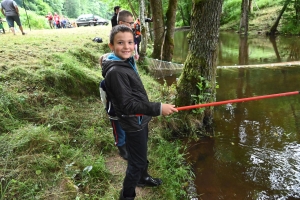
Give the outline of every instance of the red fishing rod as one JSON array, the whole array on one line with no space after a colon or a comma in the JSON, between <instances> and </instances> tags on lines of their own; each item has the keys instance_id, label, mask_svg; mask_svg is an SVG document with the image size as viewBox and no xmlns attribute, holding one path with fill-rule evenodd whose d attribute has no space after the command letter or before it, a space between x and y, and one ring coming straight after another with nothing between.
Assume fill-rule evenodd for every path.
<instances>
[{"instance_id":1,"label":"red fishing rod","mask_svg":"<svg viewBox=\"0 0 300 200\"><path fill-rule=\"evenodd\" d=\"M279 97L284 96L289 96L293 95L300 94L300 91L294 91L292 92L281 93L275 94L265 95L252 97L246 98L237 99L221 101L217 102L213 102L209 103L192 105L188 106L177 107L175 108L179 111L185 110L189 110L199 108L212 106L216 106L231 103L236 103L250 101L263 99ZM131 115L121 115L124 117L129 117L142 116L142 114L135 114Z\"/></svg>"},{"instance_id":2,"label":"red fishing rod","mask_svg":"<svg viewBox=\"0 0 300 200\"><path fill-rule=\"evenodd\" d=\"M216 106L230 103L234 103L250 101L263 99L279 97L284 96L288 96L293 95L300 94L300 91L293 91L295 92L290 92L274 94L259 96L252 97L246 98L237 99L221 101L217 102L213 102L209 103L201 104L186 106L178 107L176 108L178 111L194 109L204 107L212 106Z\"/></svg>"}]
</instances>

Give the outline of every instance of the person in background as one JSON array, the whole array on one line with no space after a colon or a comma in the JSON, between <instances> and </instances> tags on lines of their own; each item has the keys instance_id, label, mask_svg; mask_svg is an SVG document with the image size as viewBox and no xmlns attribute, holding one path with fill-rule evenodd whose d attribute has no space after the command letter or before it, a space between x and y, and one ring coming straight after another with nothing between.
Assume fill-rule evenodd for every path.
<instances>
[{"instance_id":1,"label":"person in background","mask_svg":"<svg viewBox=\"0 0 300 200\"><path fill-rule=\"evenodd\" d=\"M120 10L120 6L115 6L114 9L114 14L112 18L111 17L111 21L112 27L116 26L118 24L117 19L118 14Z\"/></svg>"},{"instance_id":2,"label":"person in background","mask_svg":"<svg viewBox=\"0 0 300 200\"><path fill-rule=\"evenodd\" d=\"M66 28L67 21L65 17L62 15L61 18L61 26L62 28Z\"/></svg>"},{"instance_id":3,"label":"person in background","mask_svg":"<svg viewBox=\"0 0 300 200\"><path fill-rule=\"evenodd\" d=\"M126 135L126 145L128 153L128 158L126 174L120 194L119 200L134 200L136 195L135 188L138 187L148 186L152 187L162 185L162 180L158 178L152 178L148 173L148 168L149 162L147 158L148 150L147 144L148 140L148 124L152 117L152 116L169 115L175 112L178 112L174 105L157 102L150 102L140 77L137 70L135 61L132 55L134 51L134 34L131 27L123 25L118 25L112 28L109 41L109 46L112 52L106 59L102 61L102 75L105 79L106 89L113 105L120 124Z\"/></svg>"},{"instance_id":4,"label":"person in background","mask_svg":"<svg viewBox=\"0 0 300 200\"><path fill-rule=\"evenodd\" d=\"M118 14L117 21L120 26L122 24L127 26L133 29L134 22L132 13L129 11L125 10L121 10ZM137 61L139 58L139 53L137 49L137 44L135 39L134 43L135 41L135 50L134 57ZM136 39L136 36L135 37Z\"/></svg>"},{"instance_id":5,"label":"person in background","mask_svg":"<svg viewBox=\"0 0 300 200\"><path fill-rule=\"evenodd\" d=\"M0 5L0 8L2 13L6 18L6 20L8 24L10 29L15 36L15 32L14 23L15 21L17 25L18 25L20 30L22 33L22 35L25 35L25 33L23 30L22 24L21 24L19 11L18 6L15 1L11 0L3 0Z\"/></svg>"},{"instance_id":6,"label":"person in background","mask_svg":"<svg viewBox=\"0 0 300 200\"><path fill-rule=\"evenodd\" d=\"M134 28L135 38L136 49L139 56L140 51L139 53L139 48L141 40L141 24L139 18L137 18L134 24Z\"/></svg>"},{"instance_id":7,"label":"person in background","mask_svg":"<svg viewBox=\"0 0 300 200\"><path fill-rule=\"evenodd\" d=\"M54 17L53 17L55 25L55 28L61 28L60 17L57 13L54 13Z\"/></svg>"},{"instance_id":8,"label":"person in background","mask_svg":"<svg viewBox=\"0 0 300 200\"><path fill-rule=\"evenodd\" d=\"M53 16L51 12L48 12L48 15L44 16L47 18L50 28L53 29Z\"/></svg>"}]
</instances>

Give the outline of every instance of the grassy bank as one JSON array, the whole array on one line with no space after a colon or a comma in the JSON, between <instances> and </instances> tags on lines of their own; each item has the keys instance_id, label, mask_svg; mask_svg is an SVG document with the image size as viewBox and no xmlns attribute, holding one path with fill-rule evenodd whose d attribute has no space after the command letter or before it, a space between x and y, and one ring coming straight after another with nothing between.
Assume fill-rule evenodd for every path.
<instances>
[{"instance_id":1,"label":"grassy bank","mask_svg":"<svg viewBox=\"0 0 300 200\"><path fill-rule=\"evenodd\" d=\"M23 37L19 31L15 37L11 32L0 36L1 43L0 50L1 61L0 66L0 152L1 156L0 169L1 184L0 189L0 199L117 199L121 188L125 172L126 163L117 155L117 149L113 144L113 138L107 116L99 98L98 83L102 78L98 63L99 56L108 51L107 43L110 26L98 26L56 30L25 30L28 34ZM189 168L185 165L180 141L170 141L164 136L168 134L163 125L163 121L167 118L159 117L150 122L149 154L150 166L150 173L163 179L164 183L160 188L138 188L138 199L184 199L185 195L184 187L190 176ZM165 89L141 71L141 76L149 93L150 100L159 101ZM104 42L100 44L92 41L95 36L103 38Z\"/></svg>"},{"instance_id":2,"label":"grassy bank","mask_svg":"<svg viewBox=\"0 0 300 200\"><path fill-rule=\"evenodd\" d=\"M283 6L283 1L279 0L275 0L271 1L267 0L256 0L252 2L252 7L251 11L249 15L249 28L248 30L250 35L263 34L270 31L271 28L274 24ZM241 13L241 1L239 0L224 1L221 22L221 30L225 30L238 31L239 29ZM299 23L297 19L296 21L294 2L291 2L282 16L277 30L279 34L284 34L299 35L300 33Z\"/></svg>"}]
</instances>

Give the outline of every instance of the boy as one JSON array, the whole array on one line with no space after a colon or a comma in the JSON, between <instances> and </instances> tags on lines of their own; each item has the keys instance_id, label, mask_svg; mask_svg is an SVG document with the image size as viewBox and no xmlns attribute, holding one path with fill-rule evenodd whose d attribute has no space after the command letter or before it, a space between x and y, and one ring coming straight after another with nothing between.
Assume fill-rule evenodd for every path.
<instances>
[{"instance_id":1,"label":"boy","mask_svg":"<svg viewBox=\"0 0 300 200\"><path fill-rule=\"evenodd\" d=\"M168 115L178 111L173 104L164 104L157 102L149 102L147 94L137 71L134 59L132 56L134 49L134 33L130 27L122 25L117 25L111 30L109 46L114 53L111 53L102 63L102 74L105 79L105 82L108 95L111 99L114 109L122 128L126 134L126 146L128 154L128 160L126 174L123 184L123 188L120 194L120 200L133 200L136 195L135 190L136 186L141 186L145 185L152 186L157 186L163 183L160 178L152 178L148 173L147 145L148 137L148 124L151 119L151 116Z\"/></svg>"},{"instance_id":2,"label":"boy","mask_svg":"<svg viewBox=\"0 0 300 200\"><path fill-rule=\"evenodd\" d=\"M105 81L101 81L99 87L101 98L102 101L109 116L110 121L112 126L114 139L115 140L115 144L118 148L119 152L119 154L123 159L127 160L128 156L126 148L126 138L125 133L122 129L115 114L113 107L111 104L110 99L106 93ZM131 29L134 22L133 21L133 17L132 13L126 10L120 10L122 11L118 12L117 19L116 18L117 24L121 25L122 24L127 26ZM109 54L104 54L106 55L101 56L99 60L100 65L102 68L102 60L106 58ZM135 59L139 58L137 53L136 44L135 47Z\"/></svg>"}]
</instances>

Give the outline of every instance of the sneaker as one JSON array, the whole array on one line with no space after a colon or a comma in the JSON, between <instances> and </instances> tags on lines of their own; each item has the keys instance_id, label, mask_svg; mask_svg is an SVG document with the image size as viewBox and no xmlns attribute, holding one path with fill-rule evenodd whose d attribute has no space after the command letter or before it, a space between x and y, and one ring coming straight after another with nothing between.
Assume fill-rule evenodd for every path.
<instances>
[{"instance_id":1,"label":"sneaker","mask_svg":"<svg viewBox=\"0 0 300 200\"><path fill-rule=\"evenodd\" d=\"M154 187L158 186L162 184L162 180L159 178L153 178L150 176L143 178L138 182L137 186L140 187Z\"/></svg>"},{"instance_id":2,"label":"sneaker","mask_svg":"<svg viewBox=\"0 0 300 200\"><path fill-rule=\"evenodd\" d=\"M22 35L25 35L27 33L23 32Z\"/></svg>"}]
</instances>

